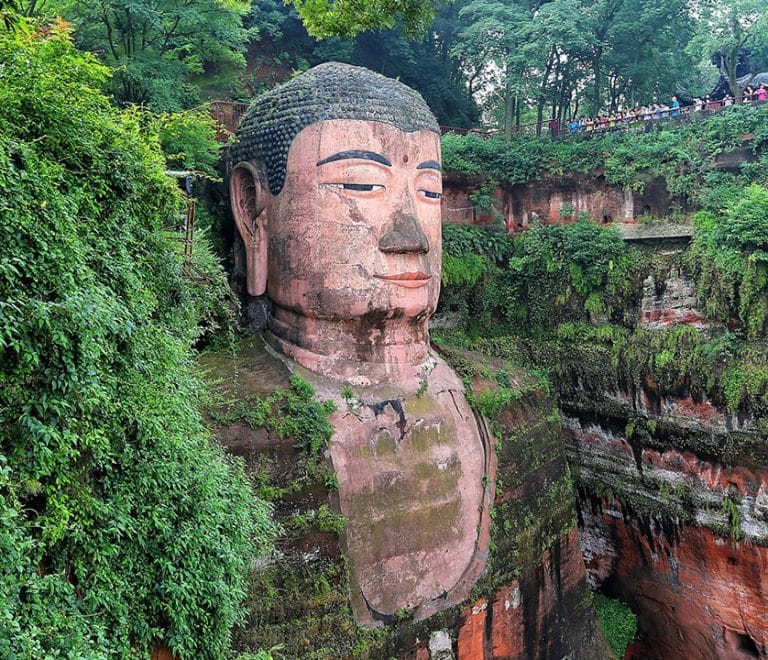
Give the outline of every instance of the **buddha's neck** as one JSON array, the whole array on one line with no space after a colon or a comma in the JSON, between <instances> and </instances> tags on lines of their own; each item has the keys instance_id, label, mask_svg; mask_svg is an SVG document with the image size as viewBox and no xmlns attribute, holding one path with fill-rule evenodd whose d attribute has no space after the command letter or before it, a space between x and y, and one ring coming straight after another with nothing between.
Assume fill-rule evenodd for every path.
<instances>
[{"instance_id":1,"label":"buddha's neck","mask_svg":"<svg viewBox=\"0 0 768 660\"><path fill-rule=\"evenodd\" d=\"M428 318L392 318L370 315L352 320L313 319L276 306L269 324L268 341L277 349L305 368L333 380L358 384L395 383L407 389L411 384L417 388L430 359L429 353Z\"/></svg>"}]
</instances>

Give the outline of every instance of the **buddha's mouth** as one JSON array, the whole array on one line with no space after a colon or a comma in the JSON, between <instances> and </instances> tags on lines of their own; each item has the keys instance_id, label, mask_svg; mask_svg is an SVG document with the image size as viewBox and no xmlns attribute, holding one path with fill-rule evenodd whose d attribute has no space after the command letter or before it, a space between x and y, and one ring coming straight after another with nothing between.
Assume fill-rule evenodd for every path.
<instances>
[{"instance_id":1,"label":"buddha's mouth","mask_svg":"<svg viewBox=\"0 0 768 660\"><path fill-rule=\"evenodd\" d=\"M379 279L409 288L417 288L428 284L431 279L431 275L418 271L416 272L409 272L393 275L374 275Z\"/></svg>"}]
</instances>

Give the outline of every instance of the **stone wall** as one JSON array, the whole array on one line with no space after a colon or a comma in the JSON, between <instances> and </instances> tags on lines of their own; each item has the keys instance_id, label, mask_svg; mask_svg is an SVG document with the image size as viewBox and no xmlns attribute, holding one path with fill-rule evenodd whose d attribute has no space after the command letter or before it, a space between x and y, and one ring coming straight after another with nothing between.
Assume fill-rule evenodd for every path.
<instances>
[{"instance_id":1,"label":"stone wall","mask_svg":"<svg viewBox=\"0 0 768 660\"><path fill-rule=\"evenodd\" d=\"M745 411L731 412L681 382L663 386L647 374L625 374L605 363L600 368L601 377L576 377L560 391L565 435L570 461L578 473L581 544L590 585L627 602L638 616L638 640L626 657L647 660L678 658L768 658L768 487L768 446L765 442L768 420L753 417ZM691 283L673 259L666 275L647 276L636 324L652 331L681 323L709 332L721 330L700 312Z\"/></svg>"}]
</instances>

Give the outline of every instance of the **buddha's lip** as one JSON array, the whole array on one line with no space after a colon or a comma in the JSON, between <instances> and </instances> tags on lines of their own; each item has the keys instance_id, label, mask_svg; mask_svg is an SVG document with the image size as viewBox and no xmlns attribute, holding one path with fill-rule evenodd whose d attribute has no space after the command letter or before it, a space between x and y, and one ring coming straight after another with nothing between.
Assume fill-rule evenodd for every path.
<instances>
[{"instance_id":1,"label":"buddha's lip","mask_svg":"<svg viewBox=\"0 0 768 660\"><path fill-rule=\"evenodd\" d=\"M426 285L431 279L431 275L418 271L416 272L409 272L393 275L376 275L377 278L406 287L415 288Z\"/></svg>"}]
</instances>

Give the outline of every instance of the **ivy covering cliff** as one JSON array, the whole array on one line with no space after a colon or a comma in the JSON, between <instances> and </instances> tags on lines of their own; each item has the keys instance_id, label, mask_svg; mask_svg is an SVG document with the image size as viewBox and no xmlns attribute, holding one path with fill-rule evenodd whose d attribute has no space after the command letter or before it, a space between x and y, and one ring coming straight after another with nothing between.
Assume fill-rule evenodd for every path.
<instances>
[{"instance_id":1,"label":"ivy covering cliff","mask_svg":"<svg viewBox=\"0 0 768 660\"><path fill-rule=\"evenodd\" d=\"M585 221L562 225L535 225L513 238L494 228L445 225L444 230L444 269L440 309L461 332L443 333L442 338L491 351L529 367L547 370L556 385L568 386L576 377L594 385L618 377L639 383L648 375L666 391L686 389L701 397L706 396L732 413L749 410L752 414L768 415L768 362L763 342L768 324L767 262L764 224L768 214L768 191L756 184L739 188L738 195L720 212L701 211L694 216L694 240L677 259L694 284L703 311L713 324L705 331L686 325L653 330L638 326L644 280L650 275L662 282L670 269L670 258L651 248L632 247L622 241L615 229Z\"/></svg>"},{"instance_id":2,"label":"ivy covering cliff","mask_svg":"<svg viewBox=\"0 0 768 660\"><path fill-rule=\"evenodd\" d=\"M197 407L201 388L190 363L190 349L205 330L196 321L202 315L208 329L221 306L222 274L212 259L199 261L207 276L195 285L182 278L178 245L170 229L179 221L180 199L173 180L166 177L159 144L134 113L117 111L100 91L107 70L73 48L65 25L32 28L23 23L15 32L0 32L0 377L0 655L4 657L146 657L158 642L184 657L219 657L228 644L231 625L239 619L246 571L255 557L269 549L274 532L268 505L253 496L241 468L210 441Z\"/></svg>"},{"instance_id":3,"label":"ivy covering cliff","mask_svg":"<svg viewBox=\"0 0 768 660\"><path fill-rule=\"evenodd\" d=\"M650 176L664 176L671 195L687 207L698 207L717 212L738 196L740 188L750 182L765 181L768 176L768 154L764 154L768 139L768 104L730 107L711 115L691 115L685 123L650 123L642 127L646 131L628 130L598 135L585 139L556 140L538 136L516 136L509 142L498 139L487 140L471 133L463 136L450 134L443 137L443 166L447 172L483 179L487 185L513 185L536 181L547 175L558 177L570 174L603 173L609 183L641 190ZM724 172L713 167L716 157L745 147L754 158L744 163L738 172Z\"/></svg>"}]
</instances>

